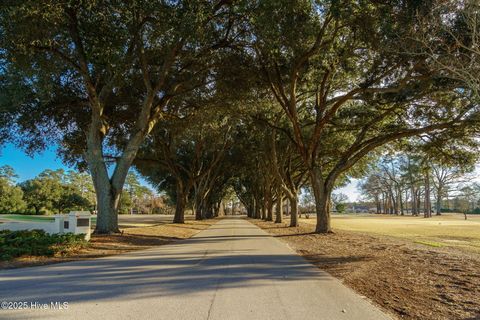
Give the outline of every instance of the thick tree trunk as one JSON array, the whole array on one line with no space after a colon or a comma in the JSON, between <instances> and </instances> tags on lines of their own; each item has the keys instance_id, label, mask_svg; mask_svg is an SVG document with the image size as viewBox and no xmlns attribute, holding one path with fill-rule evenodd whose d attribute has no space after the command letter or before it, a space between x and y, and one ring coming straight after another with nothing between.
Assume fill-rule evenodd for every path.
<instances>
[{"instance_id":1,"label":"thick tree trunk","mask_svg":"<svg viewBox=\"0 0 480 320\"><path fill-rule=\"evenodd\" d=\"M198 193L194 196L196 196L195 203L195 220L202 220L204 219L203 212L203 203L200 199Z\"/></svg>"},{"instance_id":2,"label":"thick tree trunk","mask_svg":"<svg viewBox=\"0 0 480 320\"><path fill-rule=\"evenodd\" d=\"M273 221L273 204L271 186L272 188L272 180L269 174L267 173L264 196L264 204L266 212L265 219L267 221Z\"/></svg>"},{"instance_id":3,"label":"thick tree trunk","mask_svg":"<svg viewBox=\"0 0 480 320\"><path fill-rule=\"evenodd\" d=\"M384 193L383 196L383 202L384 206L383 213L385 214L389 214L389 204L388 200L389 198L387 193Z\"/></svg>"},{"instance_id":4,"label":"thick tree trunk","mask_svg":"<svg viewBox=\"0 0 480 320\"><path fill-rule=\"evenodd\" d=\"M97 219L96 224L95 233L102 234L115 233L119 233L118 224L118 207L120 199L120 192L113 190L109 181L96 181L95 185L100 187L96 188L96 192L98 207Z\"/></svg>"},{"instance_id":5,"label":"thick tree trunk","mask_svg":"<svg viewBox=\"0 0 480 320\"><path fill-rule=\"evenodd\" d=\"M319 196L319 200L316 204L317 216L317 222L315 231L318 233L331 233L332 231L331 227L330 208L330 204L331 190L324 190Z\"/></svg>"},{"instance_id":6,"label":"thick tree trunk","mask_svg":"<svg viewBox=\"0 0 480 320\"><path fill-rule=\"evenodd\" d=\"M208 210L207 195L204 191L203 188L196 186L195 193L194 191L195 197L195 220L204 220L206 217L206 211Z\"/></svg>"},{"instance_id":7,"label":"thick tree trunk","mask_svg":"<svg viewBox=\"0 0 480 320\"><path fill-rule=\"evenodd\" d=\"M437 190L436 208L436 215L441 215L442 198L442 190L440 189Z\"/></svg>"},{"instance_id":8,"label":"thick tree trunk","mask_svg":"<svg viewBox=\"0 0 480 320\"><path fill-rule=\"evenodd\" d=\"M415 189L412 185L411 190L411 208L412 214L413 216L417 215L416 197L416 194Z\"/></svg>"},{"instance_id":9,"label":"thick tree trunk","mask_svg":"<svg viewBox=\"0 0 480 320\"><path fill-rule=\"evenodd\" d=\"M112 182L109 177L105 164L103 160L103 156L99 158L95 155L91 155L88 163L96 194L97 206L97 218L95 232L100 234L117 233L119 232L118 225L118 206L123 185L123 183L118 187L114 187ZM123 182L128 172L128 168L125 172L118 172L116 167L115 174L124 176Z\"/></svg>"},{"instance_id":10,"label":"thick tree trunk","mask_svg":"<svg viewBox=\"0 0 480 320\"><path fill-rule=\"evenodd\" d=\"M260 219L261 217L260 200L259 202L258 198L255 198L254 213L254 218L256 219Z\"/></svg>"},{"instance_id":11,"label":"thick tree trunk","mask_svg":"<svg viewBox=\"0 0 480 320\"><path fill-rule=\"evenodd\" d=\"M333 188L330 183L325 183L318 168L313 168L310 173L311 183L314 195L317 220L315 232L320 233L332 233L330 218L330 198Z\"/></svg>"},{"instance_id":12,"label":"thick tree trunk","mask_svg":"<svg viewBox=\"0 0 480 320\"><path fill-rule=\"evenodd\" d=\"M290 227L298 227L299 223L298 222L298 198L295 193L295 195L293 197L289 198L290 206L291 210L290 215Z\"/></svg>"},{"instance_id":13,"label":"thick tree trunk","mask_svg":"<svg viewBox=\"0 0 480 320\"><path fill-rule=\"evenodd\" d=\"M247 217L252 218L254 217L254 205L253 200L252 202L246 205L247 215Z\"/></svg>"},{"instance_id":14,"label":"thick tree trunk","mask_svg":"<svg viewBox=\"0 0 480 320\"><path fill-rule=\"evenodd\" d=\"M176 205L173 223L184 223L184 217L186 202L186 196L183 188L183 184L179 181L177 181L176 192Z\"/></svg>"},{"instance_id":15,"label":"thick tree trunk","mask_svg":"<svg viewBox=\"0 0 480 320\"><path fill-rule=\"evenodd\" d=\"M382 197L383 209L382 213L384 214L388 214L388 209L389 211L388 204L388 197L386 193L384 193L386 192L382 193Z\"/></svg>"},{"instance_id":16,"label":"thick tree trunk","mask_svg":"<svg viewBox=\"0 0 480 320\"><path fill-rule=\"evenodd\" d=\"M273 221L273 203L272 199L271 194L269 194L267 200L267 213L266 220L269 221Z\"/></svg>"},{"instance_id":17,"label":"thick tree trunk","mask_svg":"<svg viewBox=\"0 0 480 320\"><path fill-rule=\"evenodd\" d=\"M400 213L403 217L404 213L404 209L403 200L402 192L400 188L399 187L397 192L398 196L398 202L400 209Z\"/></svg>"},{"instance_id":18,"label":"thick tree trunk","mask_svg":"<svg viewBox=\"0 0 480 320\"><path fill-rule=\"evenodd\" d=\"M145 135L144 131L139 131L132 136L117 162L110 179L103 154L103 133L101 132L103 127L101 117L93 111L92 116L92 122L87 133L86 141L87 143L87 149L85 153L85 159L88 165L95 189L97 202L97 219L95 233L118 233L118 207L120 198L126 177L140 145L144 139Z\"/></svg>"},{"instance_id":19,"label":"thick tree trunk","mask_svg":"<svg viewBox=\"0 0 480 320\"><path fill-rule=\"evenodd\" d=\"M415 201L416 209L416 216L419 216L420 214L420 208L421 200L420 196L421 197L420 191L418 188L416 191L416 197Z\"/></svg>"},{"instance_id":20,"label":"thick tree trunk","mask_svg":"<svg viewBox=\"0 0 480 320\"><path fill-rule=\"evenodd\" d=\"M195 209L195 220L203 220L203 217L202 210L201 206L197 206Z\"/></svg>"},{"instance_id":21,"label":"thick tree trunk","mask_svg":"<svg viewBox=\"0 0 480 320\"><path fill-rule=\"evenodd\" d=\"M275 223L282 223L283 221L283 202L282 195L280 194L278 195L277 196L276 206L275 217Z\"/></svg>"},{"instance_id":22,"label":"thick tree trunk","mask_svg":"<svg viewBox=\"0 0 480 320\"><path fill-rule=\"evenodd\" d=\"M216 216L221 217L221 216L225 216L225 204L223 200L221 200L218 204L218 208Z\"/></svg>"},{"instance_id":23,"label":"thick tree trunk","mask_svg":"<svg viewBox=\"0 0 480 320\"><path fill-rule=\"evenodd\" d=\"M266 214L266 200L264 200L261 207L261 218L262 220L266 220L267 215Z\"/></svg>"},{"instance_id":24,"label":"thick tree trunk","mask_svg":"<svg viewBox=\"0 0 480 320\"><path fill-rule=\"evenodd\" d=\"M391 198L393 206L393 211L392 213L396 215L399 215L399 207L397 199L397 195L392 191L391 196Z\"/></svg>"},{"instance_id":25,"label":"thick tree trunk","mask_svg":"<svg viewBox=\"0 0 480 320\"><path fill-rule=\"evenodd\" d=\"M213 218L214 216L214 208L213 204L210 204L205 207L205 211L204 216L208 219Z\"/></svg>"},{"instance_id":26,"label":"thick tree trunk","mask_svg":"<svg viewBox=\"0 0 480 320\"><path fill-rule=\"evenodd\" d=\"M431 209L430 190L430 178L428 169L426 170L425 171L425 177L424 175L425 183L425 190L424 209L424 217L426 218L431 217Z\"/></svg>"}]
</instances>

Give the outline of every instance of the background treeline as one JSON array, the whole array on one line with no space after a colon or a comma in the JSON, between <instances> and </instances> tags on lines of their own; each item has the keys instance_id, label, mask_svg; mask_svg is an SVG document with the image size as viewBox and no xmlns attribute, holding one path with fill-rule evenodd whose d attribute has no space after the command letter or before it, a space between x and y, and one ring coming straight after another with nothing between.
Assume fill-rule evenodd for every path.
<instances>
[{"instance_id":1,"label":"background treeline","mask_svg":"<svg viewBox=\"0 0 480 320\"><path fill-rule=\"evenodd\" d=\"M421 215L428 217L434 214L439 215L444 212L480 213L480 183L473 181L475 177L472 158L462 158L455 163L451 157L449 162L439 161L439 157L419 154L398 153L384 156L370 166L368 174L359 185L362 194L365 200L371 200L377 213L404 215L404 214Z\"/></svg>"},{"instance_id":2,"label":"background treeline","mask_svg":"<svg viewBox=\"0 0 480 320\"><path fill-rule=\"evenodd\" d=\"M56 170L45 170L36 177L16 184L17 176L11 166L1 166L0 171L0 213L11 213L52 214L67 213L71 210L85 210L96 213L96 196L90 174L77 172L71 170L66 172L62 169ZM135 173L130 172L127 177L126 185L121 198L119 213L171 213L171 208L165 201L165 197L156 196L149 188L141 185Z\"/></svg>"}]
</instances>

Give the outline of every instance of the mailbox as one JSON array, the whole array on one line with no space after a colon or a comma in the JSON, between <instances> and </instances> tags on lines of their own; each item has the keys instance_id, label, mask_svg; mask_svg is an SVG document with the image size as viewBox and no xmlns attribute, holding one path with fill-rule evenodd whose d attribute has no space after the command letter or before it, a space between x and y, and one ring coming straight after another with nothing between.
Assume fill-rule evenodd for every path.
<instances>
[{"instance_id":1,"label":"mailbox","mask_svg":"<svg viewBox=\"0 0 480 320\"><path fill-rule=\"evenodd\" d=\"M90 241L91 231L91 214L87 211L74 211L66 215L54 215L55 222L13 222L0 224L0 230L10 230L14 231L19 230L35 230L40 229L50 234L64 233L85 234L85 239Z\"/></svg>"},{"instance_id":2,"label":"mailbox","mask_svg":"<svg viewBox=\"0 0 480 320\"><path fill-rule=\"evenodd\" d=\"M64 232L71 232L75 234L85 234L85 239L89 241L91 234L91 216L90 212L86 211L73 211L68 214L68 220L67 222L68 230L64 228Z\"/></svg>"}]
</instances>

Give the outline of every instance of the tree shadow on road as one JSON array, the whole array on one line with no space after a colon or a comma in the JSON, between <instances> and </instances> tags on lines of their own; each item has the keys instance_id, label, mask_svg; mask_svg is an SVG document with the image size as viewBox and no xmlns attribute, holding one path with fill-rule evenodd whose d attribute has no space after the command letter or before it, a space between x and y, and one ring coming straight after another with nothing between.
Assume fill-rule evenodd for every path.
<instances>
[{"instance_id":1,"label":"tree shadow on road","mask_svg":"<svg viewBox=\"0 0 480 320\"><path fill-rule=\"evenodd\" d=\"M204 250L209 247L199 246L202 242L212 243L223 239L196 239L197 250L191 247L187 250L178 249L178 245L171 245L167 250L150 250L138 251L125 257L121 255L94 260L60 264L37 268L30 268L0 272L0 296L3 300L34 301L45 303L53 301L68 301L71 305L77 302L109 300L121 298L135 299L152 297L196 294L215 289L219 286L223 288L246 288L265 285L268 280L297 281L316 279L321 280L327 277L299 256L288 254L255 254L256 250Z\"/></svg>"}]
</instances>

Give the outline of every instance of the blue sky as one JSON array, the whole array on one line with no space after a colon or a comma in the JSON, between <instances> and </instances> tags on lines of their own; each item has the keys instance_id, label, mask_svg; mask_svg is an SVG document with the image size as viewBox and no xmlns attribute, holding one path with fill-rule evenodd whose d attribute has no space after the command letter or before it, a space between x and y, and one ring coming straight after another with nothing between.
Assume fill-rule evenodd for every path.
<instances>
[{"instance_id":1,"label":"blue sky","mask_svg":"<svg viewBox=\"0 0 480 320\"><path fill-rule=\"evenodd\" d=\"M19 182L33 178L44 170L49 169L55 170L61 168L67 170L72 168L64 165L56 156L54 147L51 148L42 153L33 155L33 158L27 155L21 150L10 144L8 144L0 148L0 166L9 165L14 168L15 171L19 177L17 182ZM335 190L334 193L343 193L347 195L350 201L356 201L360 199L360 194L357 189L358 180L352 178L352 182L344 187ZM477 169L475 175L475 181L480 181L480 166L477 165ZM142 179L141 180L142 184L148 186L153 190L152 186Z\"/></svg>"},{"instance_id":2,"label":"blue sky","mask_svg":"<svg viewBox=\"0 0 480 320\"><path fill-rule=\"evenodd\" d=\"M24 181L33 178L41 172L47 169L51 169L53 170L62 168L66 170L71 169L63 164L56 156L54 147L39 154L35 154L33 158L27 155L21 150L10 144L8 144L1 148L0 149L0 166L9 165L14 168L15 172L19 176L18 181Z\"/></svg>"},{"instance_id":3,"label":"blue sky","mask_svg":"<svg viewBox=\"0 0 480 320\"><path fill-rule=\"evenodd\" d=\"M18 176L17 182L21 182L33 178L46 169L54 170L59 169L69 170L74 168L64 165L60 159L56 155L54 146L44 152L35 154L33 157L28 156L25 152L11 144L7 144L0 148L0 166L9 165L14 168L15 171ZM144 180L140 179L141 183L153 189L151 185Z\"/></svg>"},{"instance_id":4,"label":"blue sky","mask_svg":"<svg viewBox=\"0 0 480 320\"><path fill-rule=\"evenodd\" d=\"M0 149L0 166L9 165L14 168L15 171L18 176L18 182L34 178L38 174L47 169L55 170L60 168L66 170L73 169L64 165L56 156L54 146L42 153L36 154L32 157L29 156L21 150L10 144L8 144L1 148ZM347 195L351 201L355 201L359 196L356 186L358 181L354 180L351 183L344 187L333 191L336 193L343 193ZM142 179L142 183L152 188L149 184Z\"/></svg>"}]
</instances>

